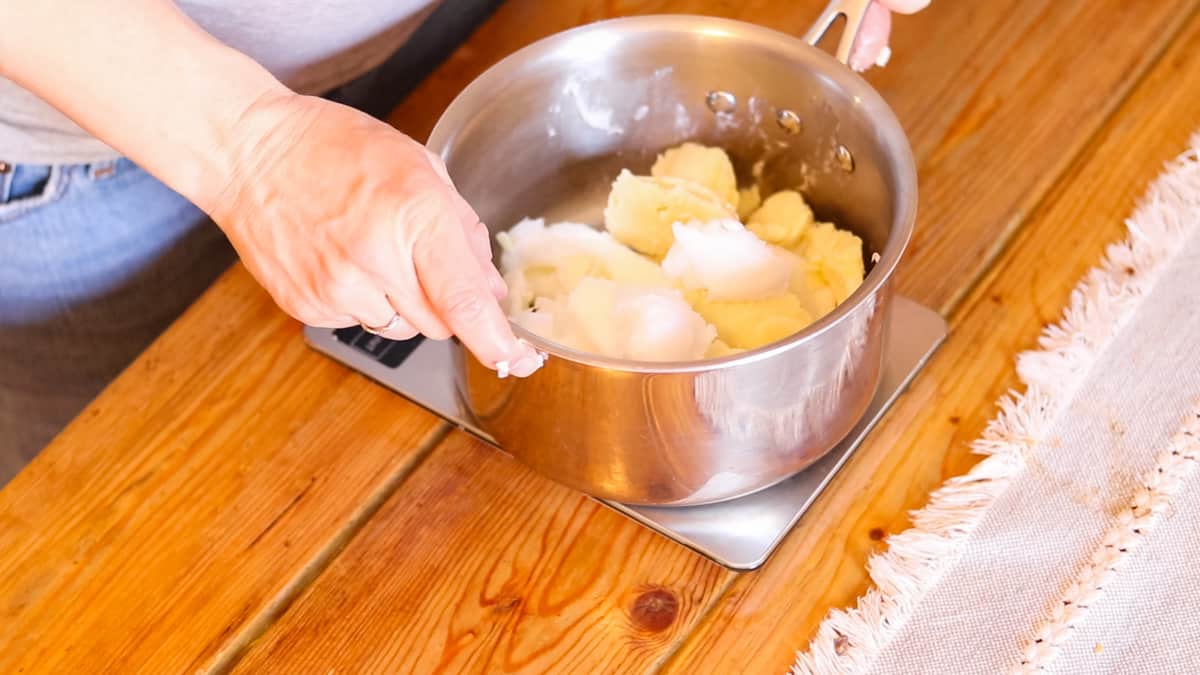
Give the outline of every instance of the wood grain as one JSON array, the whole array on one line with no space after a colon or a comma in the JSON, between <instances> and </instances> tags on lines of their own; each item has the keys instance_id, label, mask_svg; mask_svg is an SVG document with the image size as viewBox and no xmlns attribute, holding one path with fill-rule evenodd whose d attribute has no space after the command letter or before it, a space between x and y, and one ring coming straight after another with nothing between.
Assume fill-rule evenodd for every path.
<instances>
[{"instance_id":1,"label":"wood grain","mask_svg":"<svg viewBox=\"0 0 1200 675\"><path fill-rule=\"evenodd\" d=\"M398 398L381 394L376 386L306 349L296 324L282 315L240 266L231 271L0 494L0 673L195 672L217 663L254 623L271 617L297 581L316 570L333 543L381 502L382 496L438 436L441 422Z\"/></svg>"},{"instance_id":2,"label":"wood grain","mask_svg":"<svg viewBox=\"0 0 1200 675\"><path fill-rule=\"evenodd\" d=\"M385 507L241 664L248 671L343 664L346 671L383 669L645 671L659 666L721 597L725 598L672 665L680 672L779 672L829 606L849 603L865 585L862 568L873 530L894 531L942 478L971 465L963 444L977 433L996 395L1011 382L1011 357L1061 305L1067 289L1094 255L1157 162L1180 146L1183 129L1197 123L1187 98L1197 88L1192 31L1168 60L1179 72L1158 73L1129 113L1118 118L1085 169L1071 172L1072 187L1054 193L1055 211L1010 245L1004 264L963 307L952 342L767 568L726 588L732 576L682 548L454 433L407 479L441 429L436 419L303 347L297 327L278 313L241 267L232 271L0 495L0 672L192 672L222 666L283 610L390 494ZM911 133L921 170L923 210L912 255L900 276L900 290L945 310L984 271L1172 35L1172 14L1195 1L999 1L943 3L897 24L894 65L871 76ZM822 1L617 0L510 1L392 117L401 127L422 138L448 100L485 66L537 37L593 19L637 12L688 11L737 16L798 33Z\"/></svg>"},{"instance_id":3,"label":"wood grain","mask_svg":"<svg viewBox=\"0 0 1200 675\"><path fill-rule=\"evenodd\" d=\"M480 629L481 598L491 597L491 566L519 567L537 541L543 548L563 538L562 514L596 506L575 494L547 509L539 492L522 487L535 478L521 466L507 461L487 468L487 480L472 490L472 499L491 504L518 500L524 507L460 516L457 501L426 498L426 494L458 493L460 452L450 443L434 450L414 481L406 482L333 568L266 636L247 656L246 670L302 670L333 662L343 668L388 671L531 670L644 671L670 651L682 632L670 636L650 654L625 652L626 627L606 621L572 631L553 627L553 617L539 616L529 619L550 644L545 658L525 662L505 655L518 652L516 630ZM942 138L927 148L923 179L934 187L925 211L941 217L928 227L956 252L923 253L919 242L912 264L922 270L906 290L929 303L951 303L953 283L965 284L986 266L986 251L997 251L1016 208L1037 202L1075 148L1082 147L1150 60L1130 45L1156 45L1172 35L1168 13L1159 14L1127 44L1113 46L1120 67L1091 68L1084 80L1105 83L1104 93L1061 86L1092 106L1065 112L1022 97L1028 85L1064 106L1051 74L1076 62L1059 54L1064 44L1082 45L1075 22L1112 21L1082 3L1045 4L1018 37L1002 46L1013 53L989 56L988 68L999 71L1016 62L1021 77L989 74L996 96L1018 99L1024 103L997 102L999 112L978 113L970 100L958 103L960 115L939 126L939 111L927 112L929 133ZM845 507L806 519L807 548L768 566L783 593L764 585L750 606L772 609L752 616L762 630L743 642L738 621L728 621L704 640L726 639L717 657L708 652L687 655L683 672L771 672L784 667L801 640L773 627L776 613L786 615L796 593L807 593L813 602L854 597L864 584L862 563L872 539L843 536L844 528L857 524ZM890 507L891 520L904 510L895 504L918 502L944 474L935 467L913 486L905 480L945 455L945 447L912 444L899 462L909 473L895 480L871 471L839 483L839 507L879 491L874 501ZM545 29L529 3L515 0L505 5L448 67L455 81L473 74L500 53ZM958 20L973 37L946 39L964 50L1008 27L1013 6L972 4ZM454 542L454 567L435 577L404 577L394 590L380 591L388 577L373 571L380 557L392 560L393 572L446 559L447 538ZM652 536L656 564L669 569L682 566L701 575L685 584L720 589L723 583L708 581L714 573L695 567L695 554ZM937 392L979 397L982 387L996 383L947 377L944 369L924 378L925 406ZM597 18L613 7L581 2L559 4L547 13L566 22ZM586 526L593 542L622 541L630 535L630 522L613 518ZM618 583L575 609L614 608L628 602L628 585ZM401 554L399 533L417 523L445 520L437 535L406 540ZM926 71L955 67L964 54L921 52ZM532 575L513 600L525 607L540 593L556 592ZM484 541L519 542L492 557L459 559ZM466 625L475 642L466 651L446 651L456 633L444 627ZM892 93L936 109L941 103L915 86ZM414 97L427 103L453 93L434 80ZM992 363L1008 364L1016 345L992 342ZM1048 156L1039 147L1052 134L1063 142L1064 156ZM655 11L682 11L689 3L654 3ZM1007 168L1014 155L1031 159L1026 167ZM878 462L886 442L881 440L865 466ZM1010 155L979 146L989 142L1006 145ZM412 131L403 107L393 120ZM960 199L953 187L975 193L975 200ZM962 87L970 89L977 81L960 74ZM961 145L976 150L981 162L975 163ZM623 555L639 560L638 548L630 547ZM960 122L963 113L974 119L969 130ZM730 603L746 585L736 581ZM379 644L406 644L379 653ZM590 571L596 562L570 562ZM990 403L996 392L989 387L982 396ZM894 435L905 428L895 421L889 428ZM970 463L960 459L953 469L963 471ZM1029 72L1034 61L1049 71ZM550 575L570 574L561 564ZM451 602L459 597L477 599L465 604ZM954 197L941 207L938 194ZM939 434L944 428L932 423L929 432ZM626 3L619 10L648 7ZM801 578L799 590L787 582ZM589 639L602 647L592 652Z\"/></svg>"},{"instance_id":4,"label":"wood grain","mask_svg":"<svg viewBox=\"0 0 1200 675\"><path fill-rule=\"evenodd\" d=\"M1193 47L1200 38L1200 20L1197 16L1107 126L968 299L952 322L953 334L920 378L848 464L765 569L738 578L713 612L666 669L670 672L784 672L830 608L851 605L866 587L865 557L884 544L876 540L883 534L907 528L906 511L923 505L927 494L949 476L962 474L978 460L967 449L994 413L993 402L1015 384L1014 354L1033 347L1041 326L1056 319L1076 281L1099 260L1105 245L1124 236L1123 220L1164 162L1183 151L1190 133L1200 127L1200 114L1194 93L1200 89L1200 53Z\"/></svg>"},{"instance_id":5,"label":"wood grain","mask_svg":"<svg viewBox=\"0 0 1200 675\"><path fill-rule=\"evenodd\" d=\"M729 573L699 556L683 550L615 512L517 466L514 461L458 431L436 448L437 462L421 466L329 568L238 665L237 672L433 673L500 672L606 673L648 671L687 632L723 586Z\"/></svg>"},{"instance_id":6,"label":"wood grain","mask_svg":"<svg viewBox=\"0 0 1200 675\"><path fill-rule=\"evenodd\" d=\"M867 75L896 112L910 138L918 164L921 190L919 222L906 261L897 274L898 290L947 313L983 271L1169 39L1180 20L1177 13L1194 5L1193 0L1165 0L1153 3L1118 0L991 0L936 3L919 14L895 19L892 63ZM694 13L748 20L792 34L802 34L826 0L732 2L712 0L508 0L486 24L391 115L391 122L418 138L426 138L436 120L428 110L445 108L466 83L507 54L546 35L590 21L624 15L655 13Z\"/></svg>"}]
</instances>

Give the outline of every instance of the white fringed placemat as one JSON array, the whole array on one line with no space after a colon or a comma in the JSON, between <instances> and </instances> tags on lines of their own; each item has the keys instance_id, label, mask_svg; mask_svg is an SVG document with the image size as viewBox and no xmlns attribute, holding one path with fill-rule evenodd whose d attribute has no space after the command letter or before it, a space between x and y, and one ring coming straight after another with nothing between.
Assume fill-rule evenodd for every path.
<instances>
[{"instance_id":1,"label":"white fringed placemat","mask_svg":"<svg viewBox=\"0 0 1200 675\"><path fill-rule=\"evenodd\" d=\"M1178 673L1200 672L1200 495L1200 364L1200 135L1196 135L1189 151L1166 168L1128 222L1127 241L1110 246L1103 263L1080 281L1060 322L1044 331L1037 351L1020 355L1017 365L1025 393L1008 397L975 449L989 456L967 474L947 481L913 517L913 528L889 539L889 548L867 563L875 587L850 610L832 612L796 664L794 673Z\"/></svg>"}]
</instances>

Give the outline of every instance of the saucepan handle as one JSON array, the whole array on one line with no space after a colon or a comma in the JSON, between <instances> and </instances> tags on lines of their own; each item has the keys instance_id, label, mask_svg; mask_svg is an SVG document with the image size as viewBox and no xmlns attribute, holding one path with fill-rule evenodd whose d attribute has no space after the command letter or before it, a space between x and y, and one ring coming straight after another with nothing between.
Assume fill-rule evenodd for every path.
<instances>
[{"instance_id":1,"label":"saucepan handle","mask_svg":"<svg viewBox=\"0 0 1200 675\"><path fill-rule=\"evenodd\" d=\"M844 16L846 20L845 26L840 38L835 54L837 59L848 66L851 51L860 31L865 14L872 0L831 0L817 20L804 36L804 40L811 45L816 46L839 16Z\"/></svg>"}]
</instances>

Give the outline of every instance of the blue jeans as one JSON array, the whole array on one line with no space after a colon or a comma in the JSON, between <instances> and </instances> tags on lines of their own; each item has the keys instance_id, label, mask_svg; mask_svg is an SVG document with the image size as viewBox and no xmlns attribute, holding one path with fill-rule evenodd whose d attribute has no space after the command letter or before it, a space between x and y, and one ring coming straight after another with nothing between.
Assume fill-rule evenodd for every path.
<instances>
[{"instance_id":1,"label":"blue jeans","mask_svg":"<svg viewBox=\"0 0 1200 675\"><path fill-rule=\"evenodd\" d=\"M0 164L0 487L4 484L230 265L235 256L224 236L201 211L128 160L89 165L43 166Z\"/></svg>"}]
</instances>

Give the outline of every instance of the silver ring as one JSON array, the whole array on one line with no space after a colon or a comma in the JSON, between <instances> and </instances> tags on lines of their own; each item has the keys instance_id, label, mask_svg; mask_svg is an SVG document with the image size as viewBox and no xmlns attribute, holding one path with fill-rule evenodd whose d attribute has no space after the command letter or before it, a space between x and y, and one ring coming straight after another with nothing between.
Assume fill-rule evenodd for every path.
<instances>
[{"instance_id":1,"label":"silver ring","mask_svg":"<svg viewBox=\"0 0 1200 675\"><path fill-rule=\"evenodd\" d=\"M367 332L377 335L381 335L397 328L403 321L402 317L398 314L393 314L393 315L386 325L373 327L361 322L360 323L361 328Z\"/></svg>"}]
</instances>

